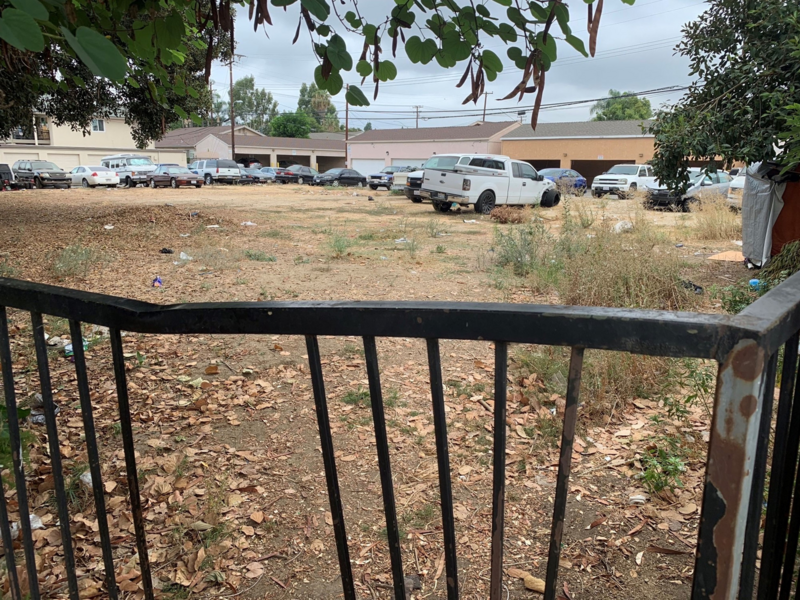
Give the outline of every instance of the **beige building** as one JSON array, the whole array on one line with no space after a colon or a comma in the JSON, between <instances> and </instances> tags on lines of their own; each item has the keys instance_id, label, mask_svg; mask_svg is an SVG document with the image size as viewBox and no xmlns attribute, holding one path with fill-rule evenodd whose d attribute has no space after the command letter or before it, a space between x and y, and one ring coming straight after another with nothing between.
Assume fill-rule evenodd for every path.
<instances>
[{"instance_id":1,"label":"beige building","mask_svg":"<svg viewBox=\"0 0 800 600\"><path fill-rule=\"evenodd\" d=\"M504 135L502 139L502 153L512 158L529 162L537 169L550 168L567 168L576 170L590 181L616 164L625 163L645 163L654 156L654 135L643 133L642 128L648 125L649 121L588 121L584 122L540 123L535 132L528 123Z\"/></svg>"},{"instance_id":2,"label":"beige building","mask_svg":"<svg viewBox=\"0 0 800 600\"><path fill-rule=\"evenodd\" d=\"M236 153L233 157L230 126L181 128L169 132L155 144L156 148L165 151L182 151L186 162L202 159L245 159L258 160L263 166L287 166L298 164L315 168L322 172L331 168L345 166L345 143L342 139L310 138L288 138L267 136L247 126L240 125L235 128L234 138Z\"/></svg>"},{"instance_id":3,"label":"beige building","mask_svg":"<svg viewBox=\"0 0 800 600\"><path fill-rule=\"evenodd\" d=\"M9 139L0 141L0 163L6 163L10 165L19 160L49 160L63 169L70 170L79 165L98 165L103 157L116 154L133 153L149 156L156 163L166 162L183 164L185 153L158 149L152 143L146 149L138 149L131 134L131 129L122 118L113 118L93 119L90 133L85 135L80 131L74 131L67 125L56 126L48 116L36 115L35 124L27 130L19 129Z\"/></svg>"}]
</instances>

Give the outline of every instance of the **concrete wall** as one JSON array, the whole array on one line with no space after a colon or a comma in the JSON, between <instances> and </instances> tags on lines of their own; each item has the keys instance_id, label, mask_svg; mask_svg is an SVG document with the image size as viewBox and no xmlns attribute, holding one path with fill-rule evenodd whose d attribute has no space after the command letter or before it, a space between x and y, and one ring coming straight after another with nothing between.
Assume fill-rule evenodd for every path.
<instances>
[{"instance_id":1,"label":"concrete wall","mask_svg":"<svg viewBox=\"0 0 800 600\"><path fill-rule=\"evenodd\" d=\"M501 153L515 159L531 161L536 160L560 160L560 168L571 168L573 160L595 160L628 161L632 159L639 163L645 162L654 156L654 139L650 137L636 137L634 138L575 138L528 140L503 140Z\"/></svg>"},{"instance_id":2,"label":"concrete wall","mask_svg":"<svg viewBox=\"0 0 800 600\"><path fill-rule=\"evenodd\" d=\"M142 151L130 148L92 149L69 147L12 145L8 146L0 146L0 163L6 163L11 165L18 160L47 160L53 162L63 169L69 170L79 165L98 165L103 157L121 153L136 153L148 156L156 163L169 163L186 164L186 155L184 151L147 149Z\"/></svg>"},{"instance_id":3,"label":"concrete wall","mask_svg":"<svg viewBox=\"0 0 800 600\"><path fill-rule=\"evenodd\" d=\"M85 137L81 131L74 131L67 125L55 126L48 118L48 126L50 130L50 141L52 146L99 148L123 148L130 152L135 151L136 145L131 134L131 129L121 118L103 119L105 131L101 132L89 132Z\"/></svg>"},{"instance_id":4,"label":"concrete wall","mask_svg":"<svg viewBox=\"0 0 800 600\"><path fill-rule=\"evenodd\" d=\"M484 141L446 141L398 142L350 143L348 159L383 159L386 166L390 166L393 159L409 159L425 161L433 155L452 154L499 154L501 149L501 143Z\"/></svg>"}]
</instances>

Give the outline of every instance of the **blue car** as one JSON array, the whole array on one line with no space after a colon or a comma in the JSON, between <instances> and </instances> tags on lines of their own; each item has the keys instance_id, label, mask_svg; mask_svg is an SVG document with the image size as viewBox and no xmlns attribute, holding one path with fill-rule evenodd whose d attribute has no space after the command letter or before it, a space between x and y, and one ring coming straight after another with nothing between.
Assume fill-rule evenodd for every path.
<instances>
[{"instance_id":1,"label":"blue car","mask_svg":"<svg viewBox=\"0 0 800 600\"><path fill-rule=\"evenodd\" d=\"M576 191L579 195L583 195L587 188L587 180L575 170L558 168L548 168L537 171L541 175L563 188L570 188Z\"/></svg>"}]
</instances>

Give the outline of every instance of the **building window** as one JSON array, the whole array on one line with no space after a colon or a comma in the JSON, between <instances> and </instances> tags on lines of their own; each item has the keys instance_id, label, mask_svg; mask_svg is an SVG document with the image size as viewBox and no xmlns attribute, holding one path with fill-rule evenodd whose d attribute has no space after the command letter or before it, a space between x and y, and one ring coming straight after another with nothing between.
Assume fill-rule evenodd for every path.
<instances>
[{"instance_id":1,"label":"building window","mask_svg":"<svg viewBox=\"0 0 800 600\"><path fill-rule=\"evenodd\" d=\"M92 122L92 131L95 132L103 132L105 131L105 127L104 120L102 119L93 119Z\"/></svg>"}]
</instances>

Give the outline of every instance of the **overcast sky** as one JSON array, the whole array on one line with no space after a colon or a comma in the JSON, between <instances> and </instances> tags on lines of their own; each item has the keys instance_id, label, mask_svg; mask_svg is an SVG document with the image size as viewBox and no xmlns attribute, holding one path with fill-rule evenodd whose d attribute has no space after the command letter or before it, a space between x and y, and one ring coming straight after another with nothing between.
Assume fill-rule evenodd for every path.
<instances>
[{"instance_id":1,"label":"overcast sky","mask_svg":"<svg viewBox=\"0 0 800 600\"><path fill-rule=\"evenodd\" d=\"M595 58L585 58L560 40L558 60L549 72L543 100L544 104L577 101L607 96L609 88L626 91L642 91L690 83L687 60L674 54L674 47L680 39L682 25L698 17L704 9L704 3L697 0L637 0L632 7L619 0L605 2ZM391 59L389 41L381 58L393 60L399 69L395 81L381 84L378 99L368 107L353 108L350 112L350 125L362 128L368 120L376 128L415 127L413 107L420 106L420 127L465 125L480 118L468 114L442 119L443 113L427 112L471 109L478 114L482 108L482 100L476 108L471 103L462 107L461 102L468 92L455 86L463 71L464 62L452 69L443 69L434 61L426 65L412 65L398 44L398 58ZM313 82L313 72L318 63L304 26L296 45L290 44L296 30L298 9L293 5L286 13L271 6L274 26L254 32L245 10L240 10L236 24L237 54L243 55L233 67L234 79L253 74L257 86L271 92L278 102L281 111L295 111L300 84ZM487 82L488 109L505 109L504 113L491 115L487 120L515 120L520 106L532 106L535 95L527 95L519 105L515 99L502 102L495 100L506 95L519 81L520 73L506 57L506 45L498 38L488 38L487 47L495 51L507 67L494 82ZM589 104L542 110L539 122L581 121L590 119ZM370 0L359 5L364 16L372 23L382 21L382 12L394 6L394 0ZM573 10L571 22L573 32L589 44L583 0L571 0L580 10ZM215 92L227 93L229 74L227 66L215 64L212 71ZM360 54L362 38L346 33L341 26L335 28L347 41L349 51L356 60ZM674 92L649 97L654 107L677 100L683 92ZM344 91L333 99L344 123ZM342 74L346 83L359 84L360 78L354 71ZM368 80L361 89L372 99L373 86ZM488 2L494 14L503 7Z\"/></svg>"}]
</instances>

